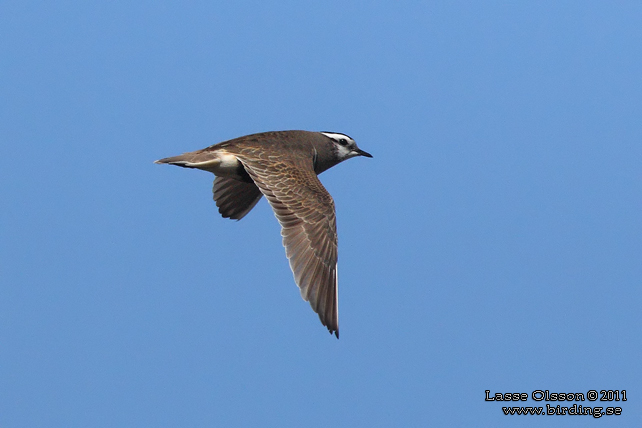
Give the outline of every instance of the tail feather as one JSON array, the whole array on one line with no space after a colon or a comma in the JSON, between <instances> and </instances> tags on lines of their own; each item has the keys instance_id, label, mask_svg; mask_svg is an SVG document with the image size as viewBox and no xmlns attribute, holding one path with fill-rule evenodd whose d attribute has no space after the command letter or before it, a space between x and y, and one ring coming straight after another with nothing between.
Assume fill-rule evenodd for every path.
<instances>
[{"instance_id":1,"label":"tail feather","mask_svg":"<svg viewBox=\"0 0 642 428\"><path fill-rule=\"evenodd\" d=\"M169 164L184 167L190 167L187 161L181 160L175 160L172 158L164 158L166 159L162 159L154 161L155 164Z\"/></svg>"},{"instance_id":2,"label":"tail feather","mask_svg":"<svg viewBox=\"0 0 642 428\"><path fill-rule=\"evenodd\" d=\"M200 151L192 152L186 153L176 156L161 159L154 162L156 164L169 164L187 168L196 168L210 171L218 166L221 162L219 157L211 153Z\"/></svg>"}]
</instances>

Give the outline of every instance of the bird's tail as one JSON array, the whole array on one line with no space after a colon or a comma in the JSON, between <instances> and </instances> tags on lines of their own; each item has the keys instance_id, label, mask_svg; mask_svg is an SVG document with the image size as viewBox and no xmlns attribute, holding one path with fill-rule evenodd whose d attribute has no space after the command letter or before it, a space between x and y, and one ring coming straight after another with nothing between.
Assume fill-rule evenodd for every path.
<instances>
[{"instance_id":1,"label":"bird's tail","mask_svg":"<svg viewBox=\"0 0 642 428\"><path fill-rule=\"evenodd\" d=\"M208 170L219 165L221 161L218 155L212 152L200 151L182 153L181 155L156 160L154 163L159 164L169 164L187 168L195 168Z\"/></svg>"},{"instance_id":2,"label":"bird's tail","mask_svg":"<svg viewBox=\"0 0 642 428\"><path fill-rule=\"evenodd\" d=\"M194 168L196 163L193 158L192 153L186 153L181 155L170 157L165 158L154 161L155 164L168 164L175 165L183 167Z\"/></svg>"}]
</instances>

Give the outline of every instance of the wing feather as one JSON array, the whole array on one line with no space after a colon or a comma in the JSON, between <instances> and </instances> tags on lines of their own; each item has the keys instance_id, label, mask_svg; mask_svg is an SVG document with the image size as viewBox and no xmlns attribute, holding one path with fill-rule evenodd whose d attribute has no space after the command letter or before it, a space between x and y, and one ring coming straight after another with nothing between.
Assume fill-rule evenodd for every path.
<instances>
[{"instance_id":1,"label":"wing feather","mask_svg":"<svg viewBox=\"0 0 642 428\"><path fill-rule=\"evenodd\" d=\"M217 176L214 181L213 190L213 197L221 215L225 218L240 220L256 205L262 196L262 194L258 187L252 182L246 182L230 178Z\"/></svg>"},{"instance_id":2,"label":"wing feather","mask_svg":"<svg viewBox=\"0 0 642 428\"><path fill-rule=\"evenodd\" d=\"M240 152L237 156L262 194L265 195L282 227L283 244L297 285L300 289L303 299L309 302L313 310L318 314L322 324L338 337L339 333L338 318L338 294L336 269L338 256L337 249L337 235L334 203L330 195L318 179L311 164L306 164L306 159L294 157L294 161L273 158L268 162L263 162L251 156L244 156Z\"/></svg>"}]
</instances>

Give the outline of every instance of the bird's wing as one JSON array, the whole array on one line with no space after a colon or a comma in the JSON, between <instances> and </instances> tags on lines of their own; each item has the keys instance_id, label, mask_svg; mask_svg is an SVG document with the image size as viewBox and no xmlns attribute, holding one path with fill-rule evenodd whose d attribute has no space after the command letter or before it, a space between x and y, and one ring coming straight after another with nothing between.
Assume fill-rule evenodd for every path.
<instances>
[{"instance_id":1,"label":"bird's wing","mask_svg":"<svg viewBox=\"0 0 642 428\"><path fill-rule=\"evenodd\" d=\"M238 155L246 170L271 205L282 228L283 242L294 278L304 300L309 301L312 308L319 316L321 323L339 338L338 317L337 246L336 216L333 199L318 179L310 159L297 158L286 161L273 157L267 162Z\"/></svg>"},{"instance_id":2,"label":"bird's wing","mask_svg":"<svg viewBox=\"0 0 642 428\"><path fill-rule=\"evenodd\" d=\"M262 196L262 194L258 187L252 182L246 182L234 179L217 176L214 181L213 188L213 197L221 215L225 218L240 220L256 205Z\"/></svg>"}]
</instances>

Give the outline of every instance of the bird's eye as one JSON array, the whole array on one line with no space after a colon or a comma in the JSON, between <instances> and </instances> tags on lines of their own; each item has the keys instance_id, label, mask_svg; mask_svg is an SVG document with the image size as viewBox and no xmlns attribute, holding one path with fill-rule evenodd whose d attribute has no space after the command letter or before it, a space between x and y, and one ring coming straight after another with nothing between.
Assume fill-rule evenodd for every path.
<instances>
[{"instance_id":1,"label":"bird's eye","mask_svg":"<svg viewBox=\"0 0 642 428\"><path fill-rule=\"evenodd\" d=\"M347 146L348 143L347 140L342 138L342 139L339 140L339 144L341 144L343 146Z\"/></svg>"}]
</instances>

